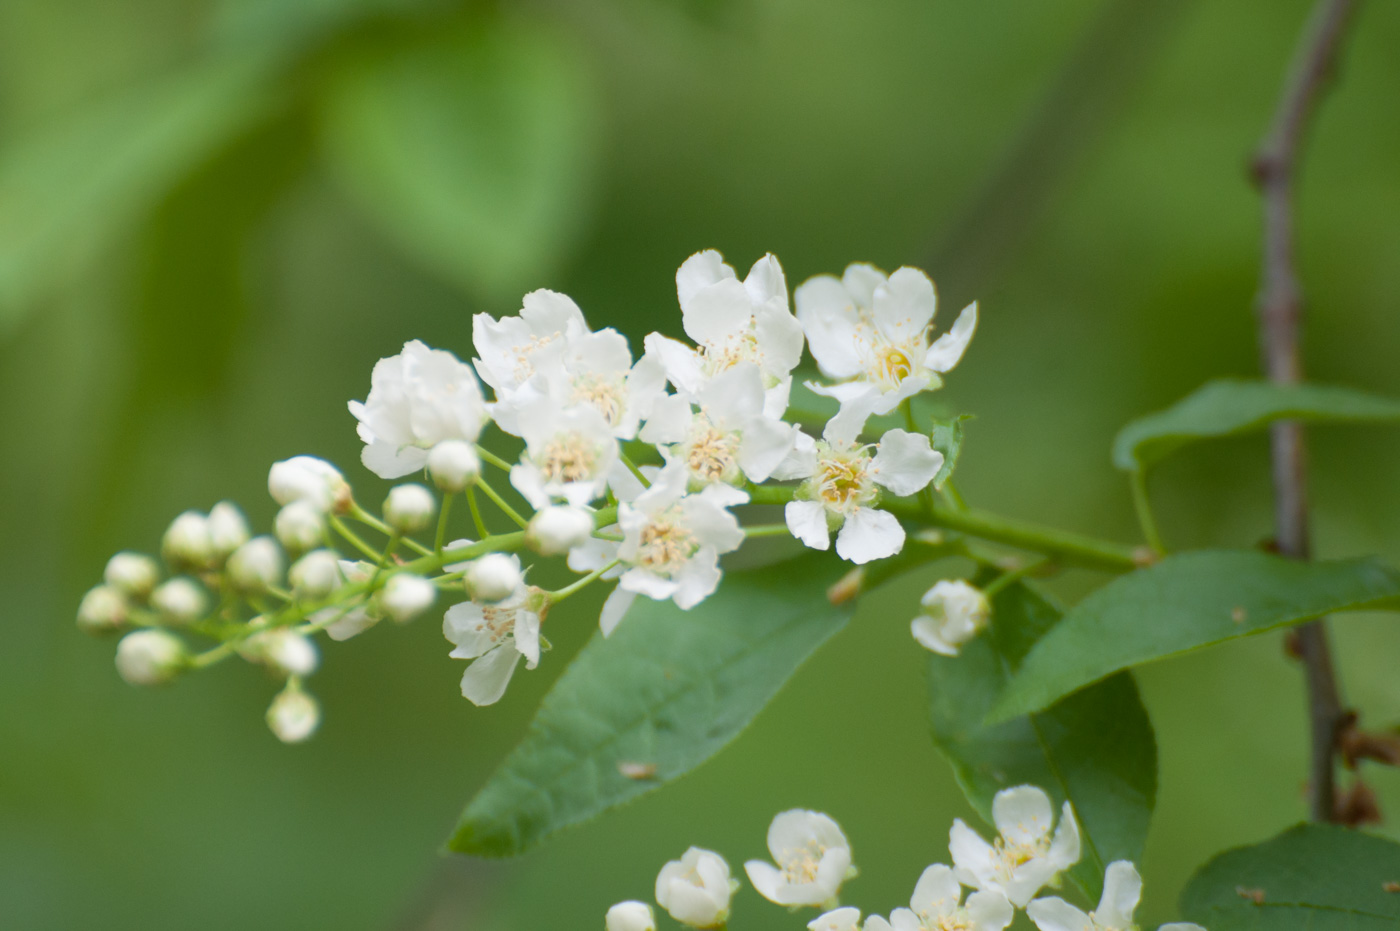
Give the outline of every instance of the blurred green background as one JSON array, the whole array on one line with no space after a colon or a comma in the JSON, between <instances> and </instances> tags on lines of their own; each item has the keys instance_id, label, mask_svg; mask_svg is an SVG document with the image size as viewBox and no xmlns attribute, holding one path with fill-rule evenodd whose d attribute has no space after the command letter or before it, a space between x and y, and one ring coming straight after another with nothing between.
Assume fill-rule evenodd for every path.
<instances>
[{"instance_id":1,"label":"blurred green background","mask_svg":"<svg viewBox=\"0 0 1400 931\"><path fill-rule=\"evenodd\" d=\"M979 297L983 327L945 396L976 416L960 471L963 492L982 507L1133 540L1127 484L1108 465L1108 441L1126 418L1167 404L1211 376L1257 371L1251 306L1258 244L1257 203L1243 173L1309 4L1303 0L984 0L613 0L504 4L421 0L0 0L0 829L0 927L7 929L597 929L610 902L649 897L656 868L695 843L740 861L761 854L768 818L792 805L826 809L848 829L863 876L847 887L849 903L884 912L905 902L922 867L945 857L948 821L969 812L925 734L923 664L904 623L926 578L905 580L872 600L731 748L686 780L513 862L485 863L439 853L460 808L521 733L541 696L591 630L596 600L555 616L555 652L486 711L459 698L456 664L432 619L332 646L312 683L327 716L307 746L279 746L261 720L275 684L232 663L152 693L124 686L112 668L112 643L86 639L71 622L78 599L117 548L153 549L171 516L231 496L264 528L274 512L263 485L270 461L306 451L340 462L367 502L384 488L361 468L346 399L365 397L372 363L415 336L469 358L471 313L513 313L524 290L548 285L574 295L596 326L679 332L672 273L692 251L716 246L740 269L771 249L794 284L857 259L927 267L950 310ZM1145 668L1139 677L1161 741L1161 794L1145 864L1144 925L1173 917L1176 893L1194 866L1218 849L1267 837L1304 814L1305 730L1300 678L1272 636ZM1395 120L1400 7L1365 5L1337 89L1317 124L1301 199L1302 271L1311 301L1306 350L1311 376L1400 396L1400 120ZM1317 547L1325 555L1400 554L1395 432L1338 429L1312 433ZM1256 438L1195 449L1159 470L1153 486L1171 545L1254 544L1270 529L1265 446ZM1400 721L1394 620L1350 616L1335 626L1345 688L1373 725ZM735 931L805 925L745 889L735 902ZM1400 812L1400 779L1368 770L1386 812ZM1097 580L1071 574L1055 586L1074 598Z\"/></svg>"}]
</instances>

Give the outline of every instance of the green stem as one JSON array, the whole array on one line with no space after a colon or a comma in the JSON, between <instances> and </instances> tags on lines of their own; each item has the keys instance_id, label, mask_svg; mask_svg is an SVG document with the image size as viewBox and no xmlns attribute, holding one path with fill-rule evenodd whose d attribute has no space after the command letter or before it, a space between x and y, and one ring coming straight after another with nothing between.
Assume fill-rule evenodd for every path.
<instances>
[{"instance_id":1,"label":"green stem","mask_svg":"<svg viewBox=\"0 0 1400 931\"><path fill-rule=\"evenodd\" d=\"M1051 557L1045 557L1033 560L1017 568L1005 571L982 589L983 592L989 600L1002 590L1012 584L1052 562Z\"/></svg>"},{"instance_id":2,"label":"green stem","mask_svg":"<svg viewBox=\"0 0 1400 931\"><path fill-rule=\"evenodd\" d=\"M619 564L620 560L615 559L610 562L596 569L562 589L547 593L551 605L556 604L591 584L605 573Z\"/></svg>"},{"instance_id":3,"label":"green stem","mask_svg":"<svg viewBox=\"0 0 1400 931\"><path fill-rule=\"evenodd\" d=\"M449 515L454 495L445 494L442 502L434 540L433 552L441 554L445 542L449 519Z\"/></svg>"},{"instance_id":4,"label":"green stem","mask_svg":"<svg viewBox=\"0 0 1400 931\"><path fill-rule=\"evenodd\" d=\"M745 538L766 537L787 535L789 531L786 524L769 524L765 525L756 525L743 527Z\"/></svg>"},{"instance_id":5,"label":"green stem","mask_svg":"<svg viewBox=\"0 0 1400 931\"><path fill-rule=\"evenodd\" d=\"M474 487L468 487L466 491L466 495L473 522L479 539L485 539L489 534L482 517L476 497Z\"/></svg>"},{"instance_id":6,"label":"green stem","mask_svg":"<svg viewBox=\"0 0 1400 931\"><path fill-rule=\"evenodd\" d=\"M1147 488L1146 473L1144 469L1134 469L1130 478L1134 508L1145 539L1153 551L1159 556L1164 555L1166 551L1153 513Z\"/></svg>"},{"instance_id":7,"label":"green stem","mask_svg":"<svg viewBox=\"0 0 1400 931\"><path fill-rule=\"evenodd\" d=\"M944 499L950 507L963 512L969 508L954 484L950 476L945 482L940 492Z\"/></svg>"},{"instance_id":8,"label":"green stem","mask_svg":"<svg viewBox=\"0 0 1400 931\"><path fill-rule=\"evenodd\" d=\"M397 532L381 520L363 509L358 503L353 503L349 512L349 516L374 529L388 537L398 536ZM401 542L420 555L428 555L433 551L411 538L401 536Z\"/></svg>"},{"instance_id":9,"label":"green stem","mask_svg":"<svg viewBox=\"0 0 1400 931\"><path fill-rule=\"evenodd\" d=\"M488 498L504 513L514 522L523 529L528 526L528 522L517 512L484 480L478 480L477 485Z\"/></svg>"},{"instance_id":10,"label":"green stem","mask_svg":"<svg viewBox=\"0 0 1400 931\"><path fill-rule=\"evenodd\" d=\"M482 460L498 468L508 472L512 469L512 464L479 445L475 447Z\"/></svg>"},{"instance_id":11,"label":"green stem","mask_svg":"<svg viewBox=\"0 0 1400 931\"><path fill-rule=\"evenodd\" d=\"M649 488L651 483L642 473L637 465L624 453L619 450L619 459L632 473L642 484L644 488Z\"/></svg>"},{"instance_id":12,"label":"green stem","mask_svg":"<svg viewBox=\"0 0 1400 931\"><path fill-rule=\"evenodd\" d=\"M372 548L355 533L336 515L330 515L329 522L331 527L370 560L377 562L380 557L380 553Z\"/></svg>"}]
</instances>

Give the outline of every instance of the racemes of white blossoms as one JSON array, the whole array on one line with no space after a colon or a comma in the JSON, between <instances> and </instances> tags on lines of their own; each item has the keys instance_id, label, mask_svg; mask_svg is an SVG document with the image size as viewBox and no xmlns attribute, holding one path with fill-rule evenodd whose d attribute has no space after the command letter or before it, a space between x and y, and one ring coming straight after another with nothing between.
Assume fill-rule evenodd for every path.
<instances>
[{"instance_id":1,"label":"racemes of white blossoms","mask_svg":"<svg viewBox=\"0 0 1400 931\"><path fill-rule=\"evenodd\" d=\"M1128 861L1115 861L1107 866L1103 886L1103 892L1098 907L1088 914L1057 897L1035 899L1027 905L1026 912L1040 931L1138 931L1132 917L1141 897L1142 880L1134 865ZM1159 931L1206 931L1202 926L1192 923L1169 923L1160 926Z\"/></svg>"},{"instance_id":2,"label":"racemes of white blossoms","mask_svg":"<svg viewBox=\"0 0 1400 931\"><path fill-rule=\"evenodd\" d=\"M770 254L757 261L742 282L717 251L707 250L689 257L675 274L684 331L696 345L692 347L654 332L645 339L646 354L658 358L667 378L682 394L696 399L712 379L742 362L754 363L762 375L765 394L764 412L771 418L781 418L787 408L793 370L801 360L804 339L802 329L790 311L785 277L776 258Z\"/></svg>"},{"instance_id":3,"label":"racemes of white blossoms","mask_svg":"<svg viewBox=\"0 0 1400 931\"><path fill-rule=\"evenodd\" d=\"M836 552L844 559L859 564L896 555L904 545L906 533L895 516L877 508L881 487L898 496L913 495L928 485L943 465L943 455L931 448L929 437L899 429L889 429L876 444L858 444L859 437L870 412L870 399L859 398L847 403L827 423L820 442L801 435L793 455L784 465L780 476L805 479L785 508L785 519L790 532L808 547L825 551L830 545L830 533L837 529Z\"/></svg>"},{"instance_id":4,"label":"racemes of white blossoms","mask_svg":"<svg viewBox=\"0 0 1400 931\"><path fill-rule=\"evenodd\" d=\"M456 646L449 654L452 658L471 660L461 679L462 695L478 706L493 704L502 697L521 658L525 657L527 669L535 669L539 661L541 649L540 638L541 615L547 603L539 590L520 584L508 597L494 604L484 604L473 601L462 602L449 608L444 616L443 635Z\"/></svg>"},{"instance_id":5,"label":"racemes of white blossoms","mask_svg":"<svg viewBox=\"0 0 1400 931\"><path fill-rule=\"evenodd\" d=\"M619 460L618 444L605 417L592 406L577 405L561 407L549 398L538 398L523 407L520 425L526 448L519 463L511 468L510 482L532 506L539 510L560 499L575 507L583 506L604 494L614 466Z\"/></svg>"},{"instance_id":6,"label":"racemes of white blossoms","mask_svg":"<svg viewBox=\"0 0 1400 931\"><path fill-rule=\"evenodd\" d=\"M1055 881L1061 872L1078 862L1080 855L1080 833L1070 802L1064 803L1058 827L1055 828L1050 797L1036 786L1021 786L999 791L993 799L993 820L1000 835L991 845L959 819L955 820L950 832L950 848L956 878L964 884L980 890L999 892L1018 908L1023 908L1042 887Z\"/></svg>"},{"instance_id":7,"label":"racemes of white blossoms","mask_svg":"<svg viewBox=\"0 0 1400 931\"><path fill-rule=\"evenodd\" d=\"M874 914L867 919L864 931L945 931L1003 931L1013 920L1015 911L1008 899L999 891L975 891L962 902L962 887L951 868L942 863L927 867L917 882L909 908L892 911L888 922Z\"/></svg>"},{"instance_id":8,"label":"racemes of white blossoms","mask_svg":"<svg viewBox=\"0 0 1400 931\"><path fill-rule=\"evenodd\" d=\"M775 863L753 860L744 865L751 884L760 894L773 903L786 906L818 906L836 899L844 881L854 874L850 845L838 824L827 815L814 811L795 809L776 815L767 833L767 845Z\"/></svg>"},{"instance_id":9,"label":"racemes of white blossoms","mask_svg":"<svg viewBox=\"0 0 1400 931\"><path fill-rule=\"evenodd\" d=\"M349 409L359 422L358 433L365 445L361 458L365 466L381 478L395 479L425 468L430 449L441 441L456 440L475 443L487 421L485 401L472 368L447 351L430 348L419 340L407 342L400 354L379 360L372 371L370 396L363 402L349 401Z\"/></svg>"},{"instance_id":10,"label":"racemes of white blossoms","mask_svg":"<svg viewBox=\"0 0 1400 931\"><path fill-rule=\"evenodd\" d=\"M922 391L941 387L940 375L954 369L968 346L977 325L977 304L972 304L961 313L951 330L929 345L928 332L937 307L933 282L920 270L904 266L889 276L869 264L849 265L841 279L828 275L814 277L798 287L794 295L798 319L823 376L843 381L830 387L809 382L811 390L847 402L864 396L871 399L875 414L889 413L902 401Z\"/></svg>"}]
</instances>

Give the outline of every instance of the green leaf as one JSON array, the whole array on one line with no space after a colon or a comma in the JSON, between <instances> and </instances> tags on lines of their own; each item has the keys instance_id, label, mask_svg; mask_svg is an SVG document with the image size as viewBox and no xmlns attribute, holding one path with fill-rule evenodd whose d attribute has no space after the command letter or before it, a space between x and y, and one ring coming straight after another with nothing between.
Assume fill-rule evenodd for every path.
<instances>
[{"instance_id":1,"label":"green leaf","mask_svg":"<svg viewBox=\"0 0 1400 931\"><path fill-rule=\"evenodd\" d=\"M1340 611L1400 607L1400 572L1371 559L1304 563L1254 551L1198 551L1171 556L1156 565L1122 576L1089 595L1035 646L990 715L992 720L1002 720L1046 707L1078 689L1133 666Z\"/></svg>"},{"instance_id":2,"label":"green leaf","mask_svg":"<svg viewBox=\"0 0 1400 931\"><path fill-rule=\"evenodd\" d=\"M1152 727L1130 673L1121 673L1063 700L1047 710L991 726L983 724L986 713L1034 643L1058 622L1062 613L1048 599L1024 583L1014 583L994 595L992 621L986 632L963 647L959 657L932 656L928 676L934 744L952 763L956 779L971 804L990 825L992 800L997 791L1016 785L1036 784L1060 801L1067 799L1073 803L1083 833L1083 857L1070 875L1091 902L1099 898L1105 866L1117 858L1140 861L1156 795L1157 756Z\"/></svg>"},{"instance_id":3,"label":"green leaf","mask_svg":"<svg viewBox=\"0 0 1400 931\"><path fill-rule=\"evenodd\" d=\"M333 171L355 200L399 245L430 269L474 293L515 298L520 290L541 281L562 258L580 230L594 166L593 105L586 78L567 49L539 30L492 25L473 29L457 28L418 41L379 48L347 61L329 83L322 110L324 150Z\"/></svg>"},{"instance_id":4,"label":"green leaf","mask_svg":"<svg viewBox=\"0 0 1400 931\"><path fill-rule=\"evenodd\" d=\"M1400 881L1400 845L1388 840L1333 825L1299 825L1266 842L1225 852L1204 865L1189 882L1181 896L1182 916L1215 931L1390 931L1400 927L1400 895L1386 888Z\"/></svg>"},{"instance_id":5,"label":"green leaf","mask_svg":"<svg viewBox=\"0 0 1400 931\"><path fill-rule=\"evenodd\" d=\"M220 148L269 114L274 104L276 55L244 52L209 60L106 98L66 120L8 145L0 156L0 332L16 323L20 317L127 229L179 180Z\"/></svg>"},{"instance_id":6,"label":"green leaf","mask_svg":"<svg viewBox=\"0 0 1400 931\"><path fill-rule=\"evenodd\" d=\"M964 437L964 422L973 419L973 415L964 414L947 420L934 419L931 435L931 445L934 450L940 452L944 456L943 464L934 478L932 484L935 490L941 490L948 479L952 476L959 457Z\"/></svg>"},{"instance_id":7,"label":"green leaf","mask_svg":"<svg viewBox=\"0 0 1400 931\"><path fill-rule=\"evenodd\" d=\"M1257 431L1278 420L1297 420L1309 422L1373 422L1400 421L1400 401L1375 396L1351 389L1316 385L1277 385L1261 380L1226 379L1209 382L1168 409L1131 421L1118 433L1113 446L1113 465L1125 471L1144 470L1178 449L1196 441Z\"/></svg>"},{"instance_id":8,"label":"green leaf","mask_svg":"<svg viewBox=\"0 0 1400 931\"><path fill-rule=\"evenodd\" d=\"M812 554L758 571L727 573L718 591L691 611L681 611L672 604L639 599L611 638L593 637L547 695L525 737L468 806L449 845L458 852L495 857L518 854L561 829L589 819L687 773L718 752L744 729L809 655L850 620L850 607L835 607L826 600L825 589L843 574L844 565L827 554ZM621 769L635 763L648 778L628 778Z\"/></svg>"}]
</instances>

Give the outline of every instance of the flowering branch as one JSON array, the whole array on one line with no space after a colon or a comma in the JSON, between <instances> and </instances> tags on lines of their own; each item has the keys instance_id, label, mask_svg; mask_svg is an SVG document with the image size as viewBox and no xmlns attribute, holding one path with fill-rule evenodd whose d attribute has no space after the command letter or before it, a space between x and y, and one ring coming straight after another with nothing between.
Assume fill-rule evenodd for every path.
<instances>
[{"instance_id":1,"label":"flowering branch","mask_svg":"<svg viewBox=\"0 0 1400 931\"><path fill-rule=\"evenodd\" d=\"M1302 380L1300 333L1303 299L1295 267L1294 190L1302 141L1323 89L1333 70L1341 43L1356 6L1355 0L1319 0L1288 72L1271 127L1252 162L1253 176L1263 198L1264 237L1260 287L1257 303L1263 364L1272 382L1292 385ZM1296 644L1306 669L1312 741L1312 819L1322 821L1335 821L1335 755L1343 711L1331 657L1325 619L1298 628ZM1292 421L1273 424L1271 434L1277 547L1282 554L1303 560L1309 557L1306 454L1301 423Z\"/></svg>"}]
</instances>

